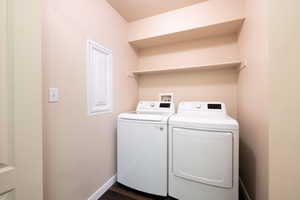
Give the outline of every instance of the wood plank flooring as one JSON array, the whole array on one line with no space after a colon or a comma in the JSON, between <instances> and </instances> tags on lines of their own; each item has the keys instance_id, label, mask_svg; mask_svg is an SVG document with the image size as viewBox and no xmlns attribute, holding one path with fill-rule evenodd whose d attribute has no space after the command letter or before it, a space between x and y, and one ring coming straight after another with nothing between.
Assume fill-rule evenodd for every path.
<instances>
[{"instance_id":1,"label":"wood plank flooring","mask_svg":"<svg viewBox=\"0 0 300 200\"><path fill-rule=\"evenodd\" d=\"M166 199L171 200L175 200L177 199L169 198L165 198L153 195L151 195L134 190L124 186L118 183L116 183L98 200L166 200Z\"/></svg>"},{"instance_id":2,"label":"wood plank flooring","mask_svg":"<svg viewBox=\"0 0 300 200\"><path fill-rule=\"evenodd\" d=\"M153 195L151 195L141 192L131 189L122 185L118 183L116 183L98 200L176 200L176 199L169 197L165 198ZM246 198L244 197L242 192L240 192L240 196L239 200L245 200Z\"/></svg>"}]
</instances>

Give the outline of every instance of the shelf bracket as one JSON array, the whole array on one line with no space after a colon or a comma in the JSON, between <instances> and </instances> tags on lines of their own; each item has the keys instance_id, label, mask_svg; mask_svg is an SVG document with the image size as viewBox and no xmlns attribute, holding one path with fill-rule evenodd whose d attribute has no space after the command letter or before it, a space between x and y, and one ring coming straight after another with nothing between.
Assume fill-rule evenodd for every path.
<instances>
[{"instance_id":1,"label":"shelf bracket","mask_svg":"<svg viewBox=\"0 0 300 200\"><path fill-rule=\"evenodd\" d=\"M134 73L130 72L129 71L128 76L129 78L133 78L136 79L137 77Z\"/></svg>"},{"instance_id":2,"label":"shelf bracket","mask_svg":"<svg viewBox=\"0 0 300 200\"><path fill-rule=\"evenodd\" d=\"M245 60L245 61L241 63L240 67L238 69L239 72L246 68L248 65L247 64L247 60Z\"/></svg>"}]
</instances>

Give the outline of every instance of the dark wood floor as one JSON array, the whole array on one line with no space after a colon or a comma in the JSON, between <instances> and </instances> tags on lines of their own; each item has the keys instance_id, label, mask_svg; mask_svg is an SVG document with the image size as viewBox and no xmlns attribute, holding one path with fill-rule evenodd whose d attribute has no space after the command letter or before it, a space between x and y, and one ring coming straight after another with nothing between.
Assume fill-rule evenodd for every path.
<instances>
[{"instance_id":1,"label":"dark wood floor","mask_svg":"<svg viewBox=\"0 0 300 200\"><path fill-rule=\"evenodd\" d=\"M157 196L147 194L131 189L120 184L116 183L98 200L177 200L169 197L167 198L164 198ZM241 200L246 199L241 196L240 197L239 199Z\"/></svg>"},{"instance_id":2,"label":"dark wood floor","mask_svg":"<svg viewBox=\"0 0 300 200\"><path fill-rule=\"evenodd\" d=\"M172 200L176 200L172 198L165 198L153 195L151 195L134 190L124 186L118 183L116 183L98 200L166 200L164 199Z\"/></svg>"}]
</instances>

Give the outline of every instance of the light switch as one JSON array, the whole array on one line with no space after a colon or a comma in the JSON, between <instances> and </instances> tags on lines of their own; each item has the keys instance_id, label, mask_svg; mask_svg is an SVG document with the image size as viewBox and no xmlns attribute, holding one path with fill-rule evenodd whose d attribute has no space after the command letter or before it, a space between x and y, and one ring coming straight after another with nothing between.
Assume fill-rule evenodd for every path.
<instances>
[{"instance_id":1,"label":"light switch","mask_svg":"<svg viewBox=\"0 0 300 200\"><path fill-rule=\"evenodd\" d=\"M49 88L48 95L48 102L50 103L54 103L59 101L59 92L58 88Z\"/></svg>"}]
</instances>

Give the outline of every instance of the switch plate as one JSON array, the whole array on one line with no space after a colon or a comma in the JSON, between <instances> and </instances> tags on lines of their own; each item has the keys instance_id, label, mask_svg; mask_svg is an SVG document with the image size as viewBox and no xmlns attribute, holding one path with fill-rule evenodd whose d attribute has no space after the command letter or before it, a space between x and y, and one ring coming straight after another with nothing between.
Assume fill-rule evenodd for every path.
<instances>
[{"instance_id":1,"label":"switch plate","mask_svg":"<svg viewBox=\"0 0 300 200\"><path fill-rule=\"evenodd\" d=\"M49 88L48 95L48 102L51 103L55 103L59 101L59 92L58 88Z\"/></svg>"}]
</instances>

